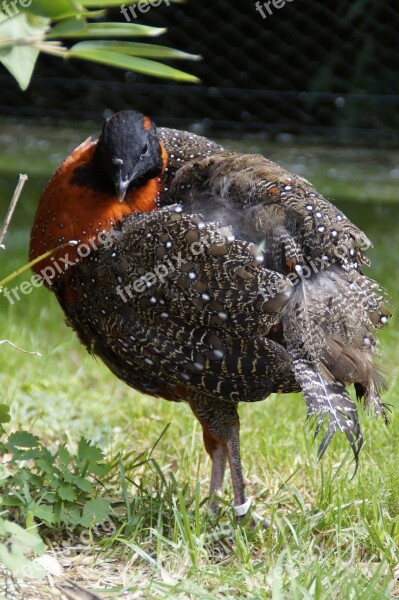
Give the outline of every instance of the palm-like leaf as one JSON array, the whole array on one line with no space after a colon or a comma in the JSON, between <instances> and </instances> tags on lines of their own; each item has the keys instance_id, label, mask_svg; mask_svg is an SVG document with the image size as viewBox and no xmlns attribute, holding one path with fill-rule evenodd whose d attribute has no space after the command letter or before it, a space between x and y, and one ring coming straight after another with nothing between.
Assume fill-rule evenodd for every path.
<instances>
[{"instance_id":1,"label":"palm-like leaf","mask_svg":"<svg viewBox=\"0 0 399 600\"><path fill-rule=\"evenodd\" d=\"M100 15L104 16L104 9L120 5L120 1L110 0L61 0L55 3L51 0L36 0L29 8L18 7L13 14L6 14L5 8L0 8L0 61L16 79L24 91L29 85L37 58L41 52L55 55L68 59L82 59L153 76L187 82L199 82L196 77L152 59L197 59L200 57L162 46L122 41L119 39L139 37L153 37L163 34L165 29L146 26L134 23L100 22L102 23L88 22ZM61 42L65 39L94 40L96 41L80 41L68 49ZM7 11L13 10L9 4Z\"/></svg>"}]
</instances>

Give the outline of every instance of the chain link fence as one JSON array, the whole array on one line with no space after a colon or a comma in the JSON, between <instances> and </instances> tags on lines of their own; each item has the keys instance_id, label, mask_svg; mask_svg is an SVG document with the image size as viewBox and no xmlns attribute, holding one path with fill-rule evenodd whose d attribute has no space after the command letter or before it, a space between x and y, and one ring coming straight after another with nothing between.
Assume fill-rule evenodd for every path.
<instances>
[{"instance_id":1,"label":"chain link fence","mask_svg":"<svg viewBox=\"0 0 399 600\"><path fill-rule=\"evenodd\" d=\"M146 112L160 124L209 132L213 131L234 133L257 132L274 136L289 134L303 136L321 136L324 140L381 144L399 144L399 102L399 3L395 0L216 0L188 0L186 4L154 6L133 22L168 27L168 32L160 38L152 41L202 55L202 62L176 62L172 65L197 75L201 80L201 85L187 85L167 82L84 62L65 62L47 57L40 58L32 84L23 94L3 69L0 75L1 94L0 114L51 119L86 119L101 120L108 112L130 107ZM121 21L126 20L119 9L113 9L108 16Z\"/></svg>"}]
</instances>

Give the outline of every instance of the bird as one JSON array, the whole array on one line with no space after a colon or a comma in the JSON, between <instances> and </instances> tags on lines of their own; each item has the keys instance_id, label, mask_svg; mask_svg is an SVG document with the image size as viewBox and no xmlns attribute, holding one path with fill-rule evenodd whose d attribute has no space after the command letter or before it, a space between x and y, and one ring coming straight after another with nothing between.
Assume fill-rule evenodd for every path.
<instances>
[{"instance_id":1,"label":"bird","mask_svg":"<svg viewBox=\"0 0 399 600\"><path fill-rule=\"evenodd\" d=\"M260 155L229 151L207 138L184 131L160 127L139 112L127 108L108 117L98 139L87 139L59 166L40 198L31 232L30 261L46 254L33 268L57 298L69 324L90 353L100 358L117 377L143 394L178 402L186 402L202 426L205 448L211 459L210 511L218 511L226 468L229 464L233 491L233 510L238 522L250 511L251 500L246 493L240 453L239 403L261 401L273 393L302 392L307 408L307 419L316 434L324 432L318 451L320 459L337 431L345 433L357 463L363 439L359 424L357 406L346 390L351 383L366 407L387 420L387 406L379 399L385 383L381 367L372 360L377 353L376 331L386 325L390 316L386 295L381 286L363 273L363 265L370 264L365 253L371 244L366 235L306 180Z\"/></svg>"}]
</instances>

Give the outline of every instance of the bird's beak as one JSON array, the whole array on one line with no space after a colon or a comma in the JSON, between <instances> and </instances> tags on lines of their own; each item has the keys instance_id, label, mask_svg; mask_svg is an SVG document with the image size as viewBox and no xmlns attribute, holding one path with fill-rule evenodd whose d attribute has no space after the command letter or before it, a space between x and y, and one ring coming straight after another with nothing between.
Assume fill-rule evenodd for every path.
<instances>
[{"instance_id":1,"label":"bird's beak","mask_svg":"<svg viewBox=\"0 0 399 600\"><path fill-rule=\"evenodd\" d=\"M115 183L115 190L117 195L120 202L123 202L124 199L126 194L127 189L130 183L130 180L117 180Z\"/></svg>"}]
</instances>

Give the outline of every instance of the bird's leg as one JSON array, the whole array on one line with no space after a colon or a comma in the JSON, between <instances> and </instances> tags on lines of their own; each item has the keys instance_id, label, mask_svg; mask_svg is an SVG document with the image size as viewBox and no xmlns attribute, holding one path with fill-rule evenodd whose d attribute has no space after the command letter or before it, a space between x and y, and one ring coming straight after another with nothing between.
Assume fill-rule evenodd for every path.
<instances>
[{"instance_id":1,"label":"bird's leg","mask_svg":"<svg viewBox=\"0 0 399 600\"><path fill-rule=\"evenodd\" d=\"M216 513L219 506L219 499L222 494L222 489L227 459L226 446L203 425L203 437L206 450L211 458L212 464L211 476L209 494L212 498L211 503L209 508L212 513Z\"/></svg>"},{"instance_id":2,"label":"bird's leg","mask_svg":"<svg viewBox=\"0 0 399 600\"><path fill-rule=\"evenodd\" d=\"M230 438L227 442L226 446L233 487L234 500L233 504L234 512L237 518L240 519L245 516L249 509L251 503L248 499L245 492L245 487L242 469L240 453L239 420L237 413L237 422L236 426L232 427Z\"/></svg>"},{"instance_id":3,"label":"bird's leg","mask_svg":"<svg viewBox=\"0 0 399 600\"><path fill-rule=\"evenodd\" d=\"M200 399L200 401L189 403L192 409L202 426L205 447L212 460L212 468L210 488L210 494L216 496L221 495L223 481L226 463L228 458L231 473L234 497L233 507L236 516L239 520L245 515L251 505L246 496L241 464L240 451L239 430L240 426L236 403L226 401L218 402ZM210 507L211 511L215 512L220 504L215 496Z\"/></svg>"}]
</instances>

